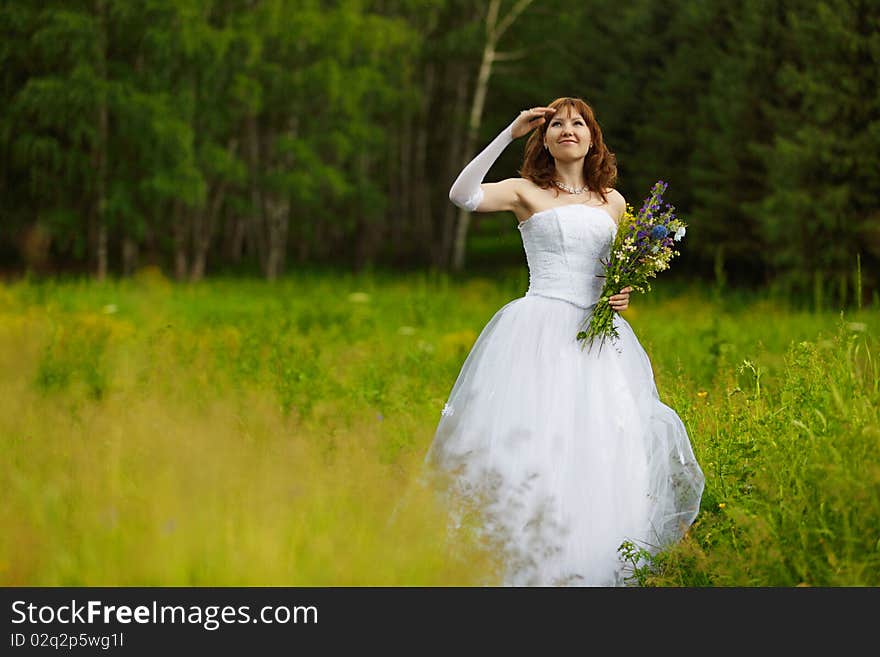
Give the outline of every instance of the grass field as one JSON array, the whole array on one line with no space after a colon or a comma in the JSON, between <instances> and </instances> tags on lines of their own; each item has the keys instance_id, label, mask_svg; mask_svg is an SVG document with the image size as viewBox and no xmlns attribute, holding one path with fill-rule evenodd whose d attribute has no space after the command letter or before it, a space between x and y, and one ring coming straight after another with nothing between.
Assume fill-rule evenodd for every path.
<instances>
[{"instance_id":1,"label":"grass field","mask_svg":"<svg viewBox=\"0 0 880 657\"><path fill-rule=\"evenodd\" d=\"M0 585L472 585L496 583L499 563L467 529L447 541L444 511L416 478L448 392L470 347L495 310L526 291L527 273L521 268L497 276L456 282L443 275L294 274L274 284L227 279L190 286L173 285L152 269L123 282L25 281L0 286L0 489ZM794 311L765 296L717 294L660 283L649 296L634 295L625 315L650 356L661 398L681 415L707 478L701 513L685 540L637 577L643 585L880 585L880 309L815 313Z\"/></svg>"}]
</instances>

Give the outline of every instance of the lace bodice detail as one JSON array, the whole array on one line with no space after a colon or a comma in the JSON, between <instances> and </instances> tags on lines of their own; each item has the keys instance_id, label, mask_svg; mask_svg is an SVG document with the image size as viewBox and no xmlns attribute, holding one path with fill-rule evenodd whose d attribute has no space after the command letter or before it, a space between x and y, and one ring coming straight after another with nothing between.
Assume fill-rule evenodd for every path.
<instances>
[{"instance_id":1,"label":"lace bodice detail","mask_svg":"<svg viewBox=\"0 0 880 657\"><path fill-rule=\"evenodd\" d=\"M616 223L607 212L599 208L577 203L547 209L534 214L519 225L529 269L529 286L525 296L537 295L561 299L585 308L595 304L601 295L605 279L596 275L604 274L603 260L607 261L617 228Z\"/></svg>"}]
</instances>

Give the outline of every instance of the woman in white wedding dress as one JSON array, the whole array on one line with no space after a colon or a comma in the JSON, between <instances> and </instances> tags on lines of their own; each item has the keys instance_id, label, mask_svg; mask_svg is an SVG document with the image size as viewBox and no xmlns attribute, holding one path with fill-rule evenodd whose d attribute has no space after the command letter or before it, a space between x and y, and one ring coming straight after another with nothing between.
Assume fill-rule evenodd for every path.
<instances>
[{"instance_id":1,"label":"woman in white wedding dress","mask_svg":"<svg viewBox=\"0 0 880 657\"><path fill-rule=\"evenodd\" d=\"M615 158L606 147L592 109L579 98L561 98L546 106L524 111L460 172L448 195L457 206L478 212L512 211L516 216L529 267L529 287L524 296L506 303L487 323L471 349L452 388L425 462L444 476L451 501L478 505L481 533L502 550L505 585L570 585L607 586L624 584L630 566L617 550L625 540L654 553L680 539L697 515L705 481L680 417L659 399L649 360L627 321L615 313L614 323L620 335L613 348L583 349L576 338L579 325L599 297L603 284L601 259L607 258L626 201L612 186L616 179ZM535 129L527 141L521 177L482 184L488 169L508 144ZM626 310L630 289L626 288L610 299L615 311Z\"/></svg>"}]
</instances>

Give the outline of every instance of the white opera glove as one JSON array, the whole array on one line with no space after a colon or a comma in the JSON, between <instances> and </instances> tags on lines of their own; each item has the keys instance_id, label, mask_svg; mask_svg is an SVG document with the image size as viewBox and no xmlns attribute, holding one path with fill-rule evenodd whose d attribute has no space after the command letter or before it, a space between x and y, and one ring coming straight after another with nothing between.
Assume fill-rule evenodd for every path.
<instances>
[{"instance_id":1,"label":"white opera glove","mask_svg":"<svg viewBox=\"0 0 880 657\"><path fill-rule=\"evenodd\" d=\"M457 206L472 212L476 210L484 196L481 186L482 181L495 161L503 151L514 139L512 135L512 126L518 119L514 119L486 148L470 161L460 173L450 189L449 196L450 200Z\"/></svg>"}]
</instances>

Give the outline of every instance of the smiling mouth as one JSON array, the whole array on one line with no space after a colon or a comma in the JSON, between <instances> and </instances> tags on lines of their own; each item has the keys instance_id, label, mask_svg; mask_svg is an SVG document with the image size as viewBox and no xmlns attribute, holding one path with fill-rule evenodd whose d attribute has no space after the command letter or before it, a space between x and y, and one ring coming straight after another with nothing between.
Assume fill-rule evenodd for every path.
<instances>
[{"instance_id":1,"label":"smiling mouth","mask_svg":"<svg viewBox=\"0 0 880 657\"><path fill-rule=\"evenodd\" d=\"M574 144L578 143L572 140L563 140L565 141L561 141L560 144L568 143L572 143Z\"/></svg>"}]
</instances>

